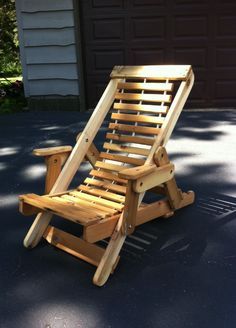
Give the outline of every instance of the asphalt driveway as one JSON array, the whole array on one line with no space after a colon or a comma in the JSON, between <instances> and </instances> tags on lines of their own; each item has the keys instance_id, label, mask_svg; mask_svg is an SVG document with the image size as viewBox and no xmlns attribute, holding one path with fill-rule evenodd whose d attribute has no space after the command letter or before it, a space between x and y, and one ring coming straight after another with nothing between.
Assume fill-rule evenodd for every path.
<instances>
[{"instance_id":1,"label":"asphalt driveway","mask_svg":"<svg viewBox=\"0 0 236 328\"><path fill-rule=\"evenodd\" d=\"M33 219L32 217L24 217L18 213L17 195L29 192L43 194L45 168L42 160L31 155L32 149L47 146L74 144L77 133L82 130L90 115L73 112L41 112L16 114L0 116L0 211L1 227L0 250L0 328L10 328L109 327L202 328L236 328L236 173L235 169L236 157L236 135L235 131L236 115L236 111L201 111L183 112L167 149L176 167L178 185L184 190L193 189L197 195L195 204L179 211L170 219L153 221L138 228L133 236L129 237L121 254L121 260L115 273L102 289L92 285L94 267L54 248L43 242L36 248L29 251L23 247L22 241ZM77 226L55 218L57 225L75 233L80 231ZM96 138L96 144L101 147L106 128L106 122ZM90 166L85 163L78 175L78 180L85 176Z\"/></svg>"}]
</instances>

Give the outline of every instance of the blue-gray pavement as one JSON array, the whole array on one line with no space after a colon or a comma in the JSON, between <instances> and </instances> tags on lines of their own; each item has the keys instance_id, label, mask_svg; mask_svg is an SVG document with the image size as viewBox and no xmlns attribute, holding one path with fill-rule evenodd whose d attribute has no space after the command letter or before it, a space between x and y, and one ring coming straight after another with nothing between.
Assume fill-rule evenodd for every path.
<instances>
[{"instance_id":1,"label":"blue-gray pavement","mask_svg":"<svg viewBox=\"0 0 236 328\"><path fill-rule=\"evenodd\" d=\"M91 283L95 270L92 266L50 246L44 241L33 250L28 250L23 247L22 241L34 217L25 217L18 213L17 195L29 192L43 194L45 167L42 159L32 156L32 149L47 146L74 144L77 133L83 129L91 113L63 112L40 112L16 114L0 116L0 218L1 226L0 249L0 328L37 328L114 327L203 328L236 328L236 174L235 170L236 154L236 138L235 133L236 111L184 111L167 147L171 159L175 164L178 185L185 190L193 189L196 193L196 203L180 210L171 218L155 220L138 228L133 236L129 237L121 253L121 260L115 272L104 287L98 288ZM53 224L75 234L80 234L80 226L55 217ZM84 163L73 184L78 184L89 169L89 165ZM96 146L101 147L106 130L107 121L96 137Z\"/></svg>"}]
</instances>

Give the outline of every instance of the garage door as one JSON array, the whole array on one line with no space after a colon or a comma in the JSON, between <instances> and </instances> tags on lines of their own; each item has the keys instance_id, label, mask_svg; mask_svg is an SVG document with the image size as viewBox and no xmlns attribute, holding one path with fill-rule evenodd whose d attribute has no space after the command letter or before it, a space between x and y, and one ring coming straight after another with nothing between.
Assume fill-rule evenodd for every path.
<instances>
[{"instance_id":1,"label":"garage door","mask_svg":"<svg viewBox=\"0 0 236 328\"><path fill-rule=\"evenodd\" d=\"M83 44L87 98L89 107L93 107L99 98L109 78L109 73L114 65L177 64L192 64L196 75L196 82L187 106L196 108L201 107L236 107L236 0L230 0L156 0L82 0L81 5L80 21L83 39Z\"/></svg>"}]
</instances>

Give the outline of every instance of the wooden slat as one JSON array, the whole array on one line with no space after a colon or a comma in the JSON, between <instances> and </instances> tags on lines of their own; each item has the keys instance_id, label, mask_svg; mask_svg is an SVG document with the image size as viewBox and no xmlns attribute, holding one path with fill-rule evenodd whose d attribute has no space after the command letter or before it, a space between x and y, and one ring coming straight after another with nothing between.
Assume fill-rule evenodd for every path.
<instances>
[{"instance_id":1,"label":"wooden slat","mask_svg":"<svg viewBox=\"0 0 236 328\"><path fill-rule=\"evenodd\" d=\"M80 190L85 191L85 192L95 196L100 196L106 199L111 200L117 202L123 203L125 199L125 197L119 194L111 193L113 192L103 190L101 189L95 188L92 186L81 185L77 188Z\"/></svg>"},{"instance_id":2,"label":"wooden slat","mask_svg":"<svg viewBox=\"0 0 236 328\"><path fill-rule=\"evenodd\" d=\"M97 168L101 168L106 170L118 172L124 169L124 166L122 165L117 165L113 164L100 161L97 161L95 165Z\"/></svg>"},{"instance_id":3,"label":"wooden slat","mask_svg":"<svg viewBox=\"0 0 236 328\"><path fill-rule=\"evenodd\" d=\"M112 133L107 133L106 136L107 139L117 140L118 141L125 142L129 142L133 143L149 145L153 145L154 141L154 139L153 138L149 138L137 136L125 135L118 134Z\"/></svg>"},{"instance_id":4,"label":"wooden slat","mask_svg":"<svg viewBox=\"0 0 236 328\"><path fill-rule=\"evenodd\" d=\"M140 155L145 156L147 156L149 153L150 149L147 149L135 147L124 146L122 145L112 143L112 144L105 142L103 146L106 150L107 149L115 151L123 152Z\"/></svg>"},{"instance_id":5,"label":"wooden slat","mask_svg":"<svg viewBox=\"0 0 236 328\"><path fill-rule=\"evenodd\" d=\"M139 101L158 102L171 102L172 97L170 96L172 95L164 94L145 94L139 93L141 94L135 93L116 93L115 95L115 99L124 100L132 100Z\"/></svg>"},{"instance_id":6,"label":"wooden slat","mask_svg":"<svg viewBox=\"0 0 236 328\"><path fill-rule=\"evenodd\" d=\"M158 135L160 131L160 128L147 127L131 125L126 124L114 123L110 123L108 128L114 130L122 131L139 133L143 134L154 135Z\"/></svg>"},{"instance_id":7,"label":"wooden slat","mask_svg":"<svg viewBox=\"0 0 236 328\"><path fill-rule=\"evenodd\" d=\"M125 156L108 153L102 152L100 154L101 159L102 158L107 159L119 162L131 164L136 165L143 165L145 161L144 159L137 158Z\"/></svg>"},{"instance_id":8,"label":"wooden slat","mask_svg":"<svg viewBox=\"0 0 236 328\"><path fill-rule=\"evenodd\" d=\"M60 197L62 201L66 202L71 202L77 204L82 205L85 211L86 211L86 206L89 210L91 206L93 208L94 208L98 214L103 215L104 215L105 218L110 216L111 215L115 213L115 210L110 209L110 211L109 212L107 207L100 206L102 205L93 206L91 205L95 205L88 202L73 196L69 195L64 195Z\"/></svg>"},{"instance_id":9,"label":"wooden slat","mask_svg":"<svg viewBox=\"0 0 236 328\"><path fill-rule=\"evenodd\" d=\"M118 89L135 90L160 91L172 91L173 89L173 83L144 83L126 82L120 82L122 83L118 83Z\"/></svg>"},{"instance_id":10,"label":"wooden slat","mask_svg":"<svg viewBox=\"0 0 236 328\"><path fill-rule=\"evenodd\" d=\"M86 210L80 206L76 205L71 206L71 204L62 203L51 198L44 196L40 196L33 194L29 194L22 196L24 201L31 205L41 209L43 211L51 211L57 215L61 216L72 221L83 224L93 223L99 221L103 216L98 215L94 210L90 209Z\"/></svg>"},{"instance_id":11,"label":"wooden slat","mask_svg":"<svg viewBox=\"0 0 236 328\"><path fill-rule=\"evenodd\" d=\"M84 260L89 263L93 265L98 266L105 251L105 249L93 244L87 242L79 238L52 226L49 225L47 229L44 234L44 238L51 244L56 247L74 256Z\"/></svg>"},{"instance_id":12,"label":"wooden slat","mask_svg":"<svg viewBox=\"0 0 236 328\"><path fill-rule=\"evenodd\" d=\"M168 106L156 105L137 104L123 103L115 102L113 106L114 109L117 109L121 111L126 111L126 110L138 112L144 112L155 113L155 114L159 113L166 114L168 110Z\"/></svg>"},{"instance_id":13,"label":"wooden slat","mask_svg":"<svg viewBox=\"0 0 236 328\"><path fill-rule=\"evenodd\" d=\"M106 180L113 181L124 184L128 183L127 182L127 180L119 178L118 175L106 172L102 170L98 171L99 170L91 170L91 172L89 174L95 177L101 178Z\"/></svg>"},{"instance_id":14,"label":"wooden slat","mask_svg":"<svg viewBox=\"0 0 236 328\"><path fill-rule=\"evenodd\" d=\"M169 79L174 80L186 80L191 72L191 65L148 65L146 66L115 66L112 71L111 78L138 78L142 79L145 78L159 80L165 80Z\"/></svg>"},{"instance_id":15,"label":"wooden slat","mask_svg":"<svg viewBox=\"0 0 236 328\"><path fill-rule=\"evenodd\" d=\"M72 195L73 195L82 199L83 199L100 204L101 204L110 208L116 209L118 210L122 210L123 206L123 205L112 201L101 198L91 195L86 194L81 192L75 191L74 191L69 194Z\"/></svg>"},{"instance_id":16,"label":"wooden slat","mask_svg":"<svg viewBox=\"0 0 236 328\"><path fill-rule=\"evenodd\" d=\"M124 194L126 193L126 187L113 183L108 183L108 182L95 179L90 178L86 178L84 182L85 183L102 188L111 190L119 193Z\"/></svg>"},{"instance_id":17,"label":"wooden slat","mask_svg":"<svg viewBox=\"0 0 236 328\"><path fill-rule=\"evenodd\" d=\"M148 123L157 124L161 124L163 123L165 118L161 117L152 116L144 115L126 114L112 113L111 118L111 119L123 121L134 122Z\"/></svg>"}]
</instances>

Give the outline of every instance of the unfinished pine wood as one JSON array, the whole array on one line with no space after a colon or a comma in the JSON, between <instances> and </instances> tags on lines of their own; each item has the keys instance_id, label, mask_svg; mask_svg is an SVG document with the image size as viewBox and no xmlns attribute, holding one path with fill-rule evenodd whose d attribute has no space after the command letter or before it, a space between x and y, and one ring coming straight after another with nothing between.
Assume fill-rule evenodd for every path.
<instances>
[{"instance_id":1,"label":"unfinished pine wood","mask_svg":"<svg viewBox=\"0 0 236 328\"><path fill-rule=\"evenodd\" d=\"M94 167L96 162L99 158L99 152L94 143L92 142L87 152L85 157L87 158L93 167Z\"/></svg>"},{"instance_id":2,"label":"unfinished pine wood","mask_svg":"<svg viewBox=\"0 0 236 328\"><path fill-rule=\"evenodd\" d=\"M97 215L96 211L90 208L85 208L76 204L72 205L65 202L63 204L60 202L51 198L43 196L39 196L35 194L27 194L22 196L21 196L24 202L42 210L48 212L53 212L53 214L58 215L74 222L82 224L91 224L96 222L102 219L106 215Z\"/></svg>"},{"instance_id":3,"label":"unfinished pine wood","mask_svg":"<svg viewBox=\"0 0 236 328\"><path fill-rule=\"evenodd\" d=\"M156 165L142 165L142 166L125 169L124 169L118 173L119 177L129 180L136 180L144 176L148 175L156 170Z\"/></svg>"},{"instance_id":4,"label":"unfinished pine wood","mask_svg":"<svg viewBox=\"0 0 236 328\"><path fill-rule=\"evenodd\" d=\"M127 183L127 180L119 178L118 175L107 172L100 170L101 171L95 170L91 170L90 175L94 176L95 177L102 178L106 180L114 181L118 183L125 184Z\"/></svg>"},{"instance_id":5,"label":"unfinished pine wood","mask_svg":"<svg viewBox=\"0 0 236 328\"><path fill-rule=\"evenodd\" d=\"M98 266L94 276L93 279L93 283L98 286L100 286L104 285L112 271L117 262L119 255L119 253L122 247L126 237L122 232L123 218L123 214L121 214L121 215L114 230L113 234L109 242L105 252Z\"/></svg>"},{"instance_id":6,"label":"unfinished pine wood","mask_svg":"<svg viewBox=\"0 0 236 328\"><path fill-rule=\"evenodd\" d=\"M128 153L130 154L134 154L138 155L147 156L149 153L149 149L135 147L131 147L120 144L110 143L105 142L103 146L103 148L115 151Z\"/></svg>"},{"instance_id":7,"label":"unfinished pine wood","mask_svg":"<svg viewBox=\"0 0 236 328\"><path fill-rule=\"evenodd\" d=\"M113 106L114 109L118 109L120 111L126 111L145 112L157 114L166 114L168 110L168 106L160 105L155 105L139 104L135 104L125 103L115 102Z\"/></svg>"},{"instance_id":8,"label":"unfinished pine wood","mask_svg":"<svg viewBox=\"0 0 236 328\"><path fill-rule=\"evenodd\" d=\"M71 192L69 194L77 197L83 199L100 204L101 204L108 207L114 209L121 210L123 209L123 205L119 203L105 199L101 198L91 195L86 194L81 192L75 191Z\"/></svg>"},{"instance_id":9,"label":"unfinished pine wood","mask_svg":"<svg viewBox=\"0 0 236 328\"><path fill-rule=\"evenodd\" d=\"M94 239L104 236L111 236L108 246L96 263L98 267L93 280L96 285L100 286L105 283L117 262L120 250L127 234L131 233L137 224L146 222L163 213L168 216L173 211L170 200L163 204L159 202L141 207L141 203L146 190L160 184L166 186L169 180L173 178L173 171L166 171L171 169L171 163L163 163L151 172L146 172L147 166L156 165L154 155L158 147L166 144L170 136L193 84L194 77L190 66L169 66L167 67L138 67L134 68L126 67L115 68L112 75L116 74L123 79L127 77L129 81L114 79L110 83L98 104L84 131L80 136L64 167L52 188L49 196L24 195L21 200L23 208L25 204L44 211L37 216L26 237L24 243L26 247L34 247L39 241L51 220L51 214L56 214L85 226L84 236ZM91 180L104 179L104 183L112 185L120 184L117 190L106 187L98 182L79 186L79 190L70 191L64 194L67 188L88 151L93 140L115 98L120 99L120 108L113 108L119 113L113 113L111 118L117 121L108 125L113 130L109 139L118 143L105 143L104 147L108 154L102 151L101 161L96 155L93 159L94 168L89 175L93 174ZM125 161L123 153L138 155L148 157L143 165L143 175L139 176L132 180L126 176L118 176L119 172L123 171L124 165L117 165L110 162L124 163L126 167L139 164L145 159L130 155ZM166 94L167 90L162 90L163 94L152 92L153 84L160 88L164 88L169 84L169 80L182 80L182 82L169 108L163 104L171 101L171 95ZM78 249L74 249L67 239L61 243L57 239L56 232L54 242L70 253L84 253ZM181 202L175 204L175 208L179 208L193 201L195 195L191 192L186 196L183 192ZM118 83L127 83L124 87L131 92L118 92ZM136 79L136 74L138 79L147 79L147 81L131 82L132 77ZM138 146L124 145L119 143L133 143ZM125 135L128 133L141 134L141 136ZM147 141L149 136L156 137L151 141ZM64 193L53 197L52 195L60 192ZM119 188L126 188L125 191L119 192ZM166 117L157 116L152 114L162 114ZM126 120L129 124L119 123ZM137 104L143 100L146 104ZM113 231L109 230L113 222ZM118 138L120 130L123 135ZM167 83L160 83L165 79ZM26 212L31 210L28 206ZM125 140L120 138L130 138ZM123 103L122 100L129 103Z\"/></svg>"},{"instance_id":10,"label":"unfinished pine wood","mask_svg":"<svg viewBox=\"0 0 236 328\"><path fill-rule=\"evenodd\" d=\"M179 204L182 200L182 193L180 189L178 187L175 179L174 177L168 181L164 184L165 192L169 200L172 209L177 209L179 205ZM156 152L154 156L154 160L157 165L160 166L170 163L166 150L164 147L159 147Z\"/></svg>"},{"instance_id":11,"label":"unfinished pine wood","mask_svg":"<svg viewBox=\"0 0 236 328\"><path fill-rule=\"evenodd\" d=\"M62 195L60 198L73 201L74 202L86 207L90 208L90 207L95 209L97 211L102 211L105 216L106 217L112 215L113 215L118 212L115 210L102 205L93 203L90 201L85 200L77 197L70 194L65 194L67 195ZM73 190L76 191L78 190Z\"/></svg>"},{"instance_id":12,"label":"unfinished pine wood","mask_svg":"<svg viewBox=\"0 0 236 328\"><path fill-rule=\"evenodd\" d=\"M19 198L19 212L24 215L27 216L28 216L39 213L40 211L41 210L37 208L32 206L29 203L28 205L20 195Z\"/></svg>"},{"instance_id":13,"label":"unfinished pine wood","mask_svg":"<svg viewBox=\"0 0 236 328\"><path fill-rule=\"evenodd\" d=\"M104 191L106 190L99 189L89 186L84 185L80 185L78 188L78 190L81 190L86 192L87 193L91 194L95 196L100 196L106 199L111 200L117 202L123 203L125 199L125 197L121 195L113 193L109 191Z\"/></svg>"},{"instance_id":14,"label":"unfinished pine wood","mask_svg":"<svg viewBox=\"0 0 236 328\"><path fill-rule=\"evenodd\" d=\"M126 234L128 235L133 233L135 229L137 216L137 212L139 203L139 194L135 192L134 191L133 185L133 181L129 180L127 186L127 190L124 209L124 214L125 226Z\"/></svg>"},{"instance_id":15,"label":"unfinished pine wood","mask_svg":"<svg viewBox=\"0 0 236 328\"><path fill-rule=\"evenodd\" d=\"M96 186L102 188L111 190L119 193L124 194L126 193L126 187L123 186L116 183L109 183L105 181L101 180L97 180L93 178L86 178L84 182L85 183L87 184Z\"/></svg>"},{"instance_id":16,"label":"unfinished pine wood","mask_svg":"<svg viewBox=\"0 0 236 328\"><path fill-rule=\"evenodd\" d=\"M72 179L80 166L80 165L84 158L89 147L101 125L114 100L114 96L117 89L117 85L120 81L118 79L110 81L102 96L92 114L83 132L78 140L60 174L51 191L52 194L60 192L66 190L71 182ZM36 246L39 242L52 217L52 213L39 213L35 219L24 240L24 246L32 248Z\"/></svg>"},{"instance_id":17,"label":"unfinished pine wood","mask_svg":"<svg viewBox=\"0 0 236 328\"><path fill-rule=\"evenodd\" d=\"M72 151L72 147L67 145L67 146L49 147L45 148L35 149L33 150L33 154L36 156L41 156L46 157L44 156L49 156L62 153L70 153Z\"/></svg>"},{"instance_id":18,"label":"unfinished pine wood","mask_svg":"<svg viewBox=\"0 0 236 328\"><path fill-rule=\"evenodd\" d=\"M133 90L155 91L172 91L174 86L173 83L153 83L127 82L120 82L117 87L118 89Z\"/></svg>"},{"instance_id":19,"label":"unfinished pine wood","mask_svg":"<svg viewBox=\"0 0 236 328\"><path fill-rule=\"evenodd\" d=\"M160 131L160 128L156 128L143 126L138 126L125 124L115 123L110 123L108 128L114 130L128 132L138 133L150 135L158 135Z\"/></svg>"},{"instance_id":20,"label":"unfinished pine wood","mask_svg":"<svg viewBox=\"0 0 236 328\"><path fill-rule=\"evenodd\" d=\"M84 159L85 162L87 159L94 168L95 163L99 158L99 152L94 143L92 142L88 150ZM77 142L80 136L81 136L82 132L81 132L77 135L76 140Z\"/></svg>"},{"instance_id":21,"label":"unfinished pine wood","mask_svg":"<svg viewBox=\"0 0 236 328\"><path fill-rule=\"evenodd\" d=\"M101 152L100 154L100 158L107 159L115 161L129 164L138 165L143 165L145 161L144 159L137 158L125 156L113 154L114 153L109 153Z\"/></svg>"},{"instance_id":22,"label":"unfinished pine wood","mask_svg":"<svg viewBox=\"0 0 236 328\"><path fill-rule=\"evenodd\" d=\"M101 168L109 171L118 172L123 169L123 166L122 165L118 165L105 162L99 161L97 161L95 165L97 168Z\"/></svg>"},{"instance_id":23,"label":"unfinished pine wood","mask_svg":"<svg viewBox=\"0 0 236 328\"><path fill-rule=\"evenodd\" d=\"M117 224L118 216L113 216L113 217L100 221L96 224L84 227L83 234L83 238L89 242L93 243L94 242L110 237L114 231ZM168 213L172 211L168 199L157 201L142 207L140 206L137 212L136 227L147 222L164 216ZM194 201L194 193L191 191L187 193L183 193L183 199L179 205L179 209L188 205L192 204Z\"/></svg>"},{"instance_id":24,"label":"unfinished pine wood","mask_svg":"<svg viewBox=\"0 0 236 328\"><path fill-rule=\"evenodd\" d=\"M137 78L143 79L145 78L159 80L187 80L191 71L191 66L189 65L148 65L144 66L115 66L112 71L110 75L111 79L124 78Z\"/></svg>"},{"instance_id":25,"label":"unfinished pine wood","mask_svg":"<svg viewBox=\"0 0 236 328\"><path fill-rule=\"evenodd\" d=\"M56 153L56 154L46 157L45 160L47 168L46 174L45 185L45 194L49 194L51 190L61 171L61 162L60 155Z\"/></svg>"},{"instance_id":26,"label":"unfinished pine wood","mask_svg":"<svg viewBox=\"0 0 236 328\"><path fill-rule=\"evenodd\" d=\"M160 167L156 167L153 171L152 173L143 176L134 181L133 187L135 192L140 193L144 192L152 188L168 181L173 177L174 173L174 166L171 162L170 164L167 164Z\"/></svg>"},{"instance_id":27,"label":"unfinished pine wood","mask_svg":"<svg viewBox=\"0 0 236 328\"><path fill-rule=\"evenodd\" d=\"M88 206L88 209L90 209L90 204L86 204L82 204L82 200L77 198L70 195L64 195L60 197L53 197L52 199L60 202L64 204L64 203L69 204L73 206L74 205L79 205L81 208L81 205L84 211L86 209L86 205ZM106 218L110 216L112 214L105 209L103 209L96 207L91 206L91 208L95 211L98 216L99 214L102 218Z\"/></svg>"},{"instance_id":28,"label":"unfinished pine wood","mask_svg":"<svg viewBox=\"0 0 236 328\"><path fill-rule=\"evenodd\" d=\"M153 145L155 139L146 137L138 136L125 135L113 133L107 133L106 136L107 139L116 140L116 141L125 142L141 144L148 145Z\"/></svg>"},{"instance_id":29,"label":"unfinished pine wood","mask_svg":"<svg viewBox=\"0 0 236 328\"><path fill-rule=\"evenodd\" d=\"M122 121L133 122L148 123L157 124L161 124L164 122L164 118L162 117L151 116L145 115L126 114L113 113L112 112L111 119Z\"/></svg>"},{"instance_id":30,"label":"unfinished pine wood","mask_svg":"<svg viewBox=\"0 0 236 328\"><path fill-rule=\"evenodd\" d=\"M68 253L89 263L97 267L100 261L105 252L105 249L93 244L87 242L79 238L52 226L49 225L45 232L43 236L48 242L54 246Z\"/></svg>"},{"instance_id":31,"label":"unfinished pine wood","mask_svg":"<svg viewBox=\"0 0 236 328\"><path fill-rule=\"evenodd\" d=\"M115 99L129 101L143 101L156 103L160 103L167 102L167 103L171 102L171 95L163 94L147 94L139 93L141 94L135 93L116 93L115 98Z\"/></svg>"},{"instance_id":32,"label":"unfinished pine wood","mask_svg":"<svg viewBox=\"0 0 236 328\"><path fill-rule=\"evenodd\" d=\"M194 75L192 71L193 70L190 70L187 80L182 82L181 83L176 94L174 99L171 104L170 108L164 122L161 127L160 130L159 134L155 141L147 159L147 163L153 162L153 157L155 153L159 146L165 146L169 139L175 126L179 116L191 90L194 82Z\"/></svg>"}]
</instances>

